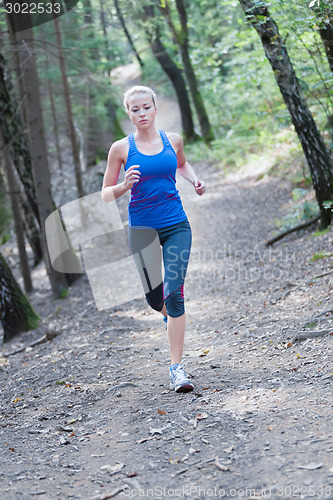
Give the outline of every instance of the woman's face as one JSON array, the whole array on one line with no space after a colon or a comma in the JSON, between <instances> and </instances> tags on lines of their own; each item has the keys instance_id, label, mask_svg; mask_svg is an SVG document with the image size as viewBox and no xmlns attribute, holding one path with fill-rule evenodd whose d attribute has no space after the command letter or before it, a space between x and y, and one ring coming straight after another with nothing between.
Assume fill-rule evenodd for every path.
<instances>
[{"instance_id":1,"label":"woman's face","mask_svg":"<svg viewBox=\"0 0 333 500\"><path fill-rule=\"evenodd\" d=\"M156 114L156 108L150 95L146 93L136 93L131 96L128 101L128 114L131 120L136 127L141 128L146 128L153 124L155 120Z\"/></svg>"}]
</instances>

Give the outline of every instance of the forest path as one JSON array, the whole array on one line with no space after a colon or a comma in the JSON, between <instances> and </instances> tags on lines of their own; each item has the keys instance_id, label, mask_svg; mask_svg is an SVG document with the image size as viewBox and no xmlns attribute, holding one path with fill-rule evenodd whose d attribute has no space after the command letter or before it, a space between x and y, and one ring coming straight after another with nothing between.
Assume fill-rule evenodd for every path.
<instances>
[{"instance_id":1,"label":"forest path","mask_svg":"<svg viewBox=\"0 0 333 500\"><path fill-rule=\"evenodd\" d=\"M289 188L273 177L244 174L232 179L225 178L215 166L198 163L194 167L206 183L208 192L202 197L196 196L191 185L180 179L179 188L193 231L193 247L185 288L188 321L184 355L186 369L195 384L195 392L182 395L171 392L168 387L169 354L165 330L159 314L148 308L142 297L113 309L97 311L87 277L83 277L71 287L68 299L50 302L50 292L39 287L31 297L35 306L60 334L49 342L7 358L2 366L1 433L3 453L0 489L2 499L39 498L45 499L68 498L96 499L138 497L157 499L174 497L183 498L333 498L332 377L332 336L328 335L295 343L291 341L299 330L333 330L332 285L330 279L331 257L310 261L315 253L332 251L333 231L313 238L307 233L292 235L269 249L264 244L274 227L274 219L283 216L290 201ZM29 339L27 335L11 342L8 350Z\"/></svg>"}]
</instances>

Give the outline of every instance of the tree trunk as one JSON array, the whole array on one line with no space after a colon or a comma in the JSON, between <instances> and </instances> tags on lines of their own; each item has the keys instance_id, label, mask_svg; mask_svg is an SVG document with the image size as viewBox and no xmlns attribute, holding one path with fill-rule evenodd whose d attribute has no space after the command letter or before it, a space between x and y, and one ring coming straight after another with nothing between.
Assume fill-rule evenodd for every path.
<instances>
[{"instance_id":1,"label":"tree trunk","mask_svg":"<svg viewBox=\"0 0 333 500\"><path fill-rule=\"evenodd\" d=\"M28 137L20 118L21 112L26 116L25 110L22 104L24 100L24 95L21 76L19 69L19 63L17 47L14 42L13 34L11 34L11 41L15 57L15 61L17 76L17 80L20 85L20 94L21 104L16 102L12 88L13 88L8 70L6 60L0 52L0 107L2 111L0 114L0 130L5 144L10 146L10 153L24 192L20 194L20 203L24 216L24 228L26 235L34 254L34 264L37 265L42 259L42 253L39 235L39 215L33 179L30 152L27 143Z\"/></svg>"},{"instance_id":2,"label":"tree trunk","mask_svg":"<svg viewBox=\"0 0 333 500\"><path fill-rule=\"evenodd\" d=\"M172 21L168 1L165 1L165 6L161 7L161 11L165 14L170 28L172 32L177 45L178 45L184 67L186 77L190 90L192 98L198 118L202 135L206 142L211 142L214 138L213 131L211 127L201 94L199 88L194 70L191 61L189 51L187 15L183 0L176 0L176 4L180 20L181 27L178 31Z\"/></svg>"},{"instance_id":3,"label":"tree trunk","mask_svg":"<svg viewBox=\"0 0 333 500\"><path fill-rule=\"evenodd\" d=\"M107 32L107 23L105 13L105 7L104 0L100 0L100 17L101 25L103 30L104 38L104 42L106 50L106 56L107 60L111 63L112 59L111 57L109 44Z\"/></svg>"},{"instance_id":4,"label":"tree trunk","mask_svg":"<svg viewBox=\"0 0 333 500\"><path fill-rule=\"evenodd\" d=\"M28 138L20 118L20 114L17 110L22 110L25 99L22 85L23 83L19 69L19 63L17 60L17 79L20 83L22 93L21 96L21 103L17 103L14 98L13 88L7 66L8 65L4 57L0 52L0 127L4 141L6 145L10 144L12 158L19 178L23 186L32 211L39 223L39 215L35 190L33 179L30 153L27 142ZM19 57L17 47L12 36L12 48L17 57ZM29 126L26 122L26 128ZM23 114L26 115L25 109Z\"/></svg>"},{"instance_id":5,"label":"tree trunk","mask_svg":"<svg viewBox=\"0 0 333 500\"><path fill-rule=\"evenodd\" d=\"M327 23L325 23L325 26L321 27L319 31L325 50L331 71L333 74L333 17L332 17L330 18L329 18Z\"/></svg>"},{"instance_id":6,"label":"tree trunk","mask_svg":"<svg viewBox=\"0 0 333 500\"><path fill-rule=\"evenodd\" d=\"M58 130L57 117L56 108L55 104L53 91L51 82L49 78L47 80L47 85L50 103L51 112L53 124L53 130L55 146L56 150L57 158L59 169L61 172L63 170L63 166L60 148L59 134ZM46 73L49 69L49 63L47 55L45 59L45 63ZM44 43L43 46L45 52L47 51L46 47Z\"/></svg>"},{"instance_id":7,"label":"tree trunk","mask_svg":"<svg viewBox=\"0 0 333 500\"><path fill-rule=\"evenodd\" d=\"M66 281L64 275L55 271L52 267L47 246L45 230L45 222L47 218L55 209L51 194L50 181L46 144L44 134L44 127L37 69L33 46L33 34L31 30L26 30L16 33L18 44L15 49L19 51L21 74L25 95L25 99L26 111L29 122L29 138L31 158L40 222L41 233L40 233L43 256L48 275L53 292L56 297L62 297L67 287Z\"/></svg>"},{"instance_id":8,"label":"tree trunk","mask_svg":"<svg viewBox=\"0 0 333 500\"><path fill-rule=\"evenodd\" d=\"M324 142L302 94L299 83L285 46L282 41L276 24L270 16L266 5L262 2L257 7L253 0L239 0L247 18L258 32L265 50L266 55L271 65L282 95L289 111L308 163L321 215L321 222L323 227L329 226L331 219L331 211L323 207L323 202L333 199L333 184L332 167L329 155Z\"/></svg>"},{"instance_id":9,"label":"tree trunk","mask_svg":"<svg viewBox=\"0 0 333 500\"><path fill-rule=\"evenodd\" d=\"M112 99L108 99L106 103L105 104L110 125L111 126L112 136L110 139L113 142L120 139L124 137L124 135L125 135L123 131L120 123L117 116L117 107L112 101Z\"/></svg>"},{"instance_id":10,"label":"tree trunk","mask_svg":"<svg viewBox=\"0 0 333 500\"><path fill-rule=\"evenodd\" d=\"M25 194L21 191L19 195L20 199L20 205L22 208L22 215L24 230L28 241L33 252L34 258L34 266L36 266L43 260L43 256L40 237L39 227L36 222L36 219L32 213L30 205L26 200Z\"/></svg>"},{"instance_id":11,"label":"tree trunk","mask_svg":"<svg viewBox=\"0 0 333 500\"><path fill-rule=\"evenodd\" d=\"M164 71L171 81L176 92L181 114L183 133L186 140L191 141L196 140L198 136L194 131L194 127L189 99L184 79L181 71L168 54L162 42L158 30L153 34L148 34L150 46L154 55ZM145 17L154 17L154 9L152 5L144 8Z\"/></svg>"},{"instance_id":12,"label":"tree trunk","mask_svg":"<svg viewBox=\"0 0 333 500\"><path fill-rule=\"evenodd\" d=\"M4 333L4 343L15 335L21 332L30 330L38 326L39 317L35 312L15 279L2 254L0 252L0 317Z\"/></svg>"},{"instance_id":13,"label":"tree trunk","mask_svg":"<svg viewBox=\"0 0 333 500\"><path fill-rule=\"evenodd\" d=\"M32 291L32 283L28 259L26 251L24 236L23 224L21 216L18 193L18 189L12 165L12 159L9 151L9 147L5 145L2 135L0 130L0 146L2 150L4 162L4 167L5 171L10 195L11 205L14 221L15 232L19 255L21 271L24 283L24 287L26 292Z\"/></svg>"},{"instance_id":14,"label":"tree trunk","mask_svg":"<svg viewBox=\"0 0 333 500\"><path fill-rule=\"evenodd\" d=\"M58 18L54 18L54 23L56 36L59 54L59 60L60 68L62 76L64 96L66 106L68 123L70 135L74 165L76 182L77 190L77 194L79 198L84 196L83 186L82 185L81 170L79 152L77 144L76 137L74 122L71 103L69 86L67 77L66 72L65 61L63 53L61 33L60 31Z\"/></svg>"},{"instance_id":15,"label":"tree trunk","mask_svg":"<svg viewBox=\"0 0 333 500\"><path fill-rule=\"evenodd\" d=\"M114 2L116 9L118 19L121 25L135 56L137 59L141 67L145 66L140 56L135 47L133 41L129 32L126 26L126 24L120 8L118 0L114 0Z\"/></svg>"}]
</instances>

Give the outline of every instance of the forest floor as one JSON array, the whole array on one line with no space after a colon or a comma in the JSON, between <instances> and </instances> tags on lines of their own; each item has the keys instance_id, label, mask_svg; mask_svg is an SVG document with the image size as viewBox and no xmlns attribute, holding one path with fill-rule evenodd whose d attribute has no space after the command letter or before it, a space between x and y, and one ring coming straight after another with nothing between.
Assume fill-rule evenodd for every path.
<instances>
[{"instance_id":1,"label":"forest floor","mask_svg":"<svg viewBox=\"0 0 333 500\"><path fill-rule=\"evenodd\" d=\"M315 237L313 230L293 234L268 248L264 242L276 231L274 220L285 216L293 202L290 184L268 175L259 175L245 169L228 177L212 165L197 163L194 168L206 182L207 192L203 197L196 196L191 185L180 179L179 188L193 231L192 254L185 286L187 329L184 354L185 367L195 386L193 393L177 394L169 390L169 357L166 333L160 315L150 309L141 296L115 307L98 311L86 274L73 284L66 299L52 300L44 269L40 266L33 273L35 289L29 298L49 329L58 333L53 339L11 355L7 354L27 345L44 333L44 327L16 338L0 347L1 383L0 429L2 456L0 475L0 499L40 499L175 498L314 498L333 499L332 354L333 311L332 306L332 254L333 230ZM315 336L310 332L326 330L326 334ZM294 339L302 331L305 339Z\"/></svg>"}]
</instances>

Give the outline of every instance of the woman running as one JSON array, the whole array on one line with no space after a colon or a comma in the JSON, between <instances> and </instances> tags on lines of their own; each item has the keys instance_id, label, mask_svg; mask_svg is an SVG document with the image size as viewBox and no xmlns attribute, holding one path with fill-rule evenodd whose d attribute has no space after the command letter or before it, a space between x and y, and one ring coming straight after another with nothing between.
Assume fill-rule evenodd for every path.
<instances>
[{"instance_id":1,"label":"woman running","mask_svg":"<svg viewBox=\"0 0 333 500\"><path fill-rule=\"evenodd\" d=\"M128 209L129 223L129 245L141 279L148 304L155 310L161 312L166 325L171 359L170 374L170 389L180 392L192 391L194 387L186 375L181 363L184 343L186 325L183 288L191 247L191 228L184 210L176 185L176 170L193 185L196 193L201 196L205 191L204 182L199 180L191 165L186 161L182 137L176 133L167 133L156 128L155 121L157 110L155 92L148 87L134 86L124 94L124 107L136 130L133 134L113 143L109 151L102 191L103 200L107 202L118 198L131 189L131 195ZM117 184L122 164L125 170L125 180ZM163 256L164 272L164 282L162 278L161 265L162 261L161 248Z\"/></svg>"}]
</instances>

